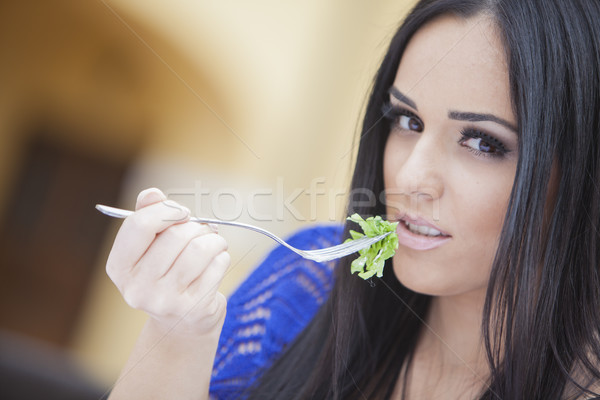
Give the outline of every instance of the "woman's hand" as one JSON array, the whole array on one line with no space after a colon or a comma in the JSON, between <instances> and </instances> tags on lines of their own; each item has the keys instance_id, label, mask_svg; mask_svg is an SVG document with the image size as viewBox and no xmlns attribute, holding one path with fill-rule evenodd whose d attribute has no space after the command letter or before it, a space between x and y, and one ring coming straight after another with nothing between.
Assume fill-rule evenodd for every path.
<instances>
[{"instance_id":1,"label":"woman's hand","mask_svg":"<svg viewBox=\"0 0 600 400\"><path fill-rule=\"evenodd\" d=\"M139 194L136 206L136 212L125 220L117 235L107 262L107 273L130 306L144 311L152 317L153 323L166 332L197 335L210 333L221 328L226 308L226 299L217 289L230 263L226 241L210 226L189 221L190 211L172 201L168 201L159 189L146 189Z\"/></svg>"},{"instance_id":2,"label":"woman's hand","mask_svg":"<svg viewBox=\"0 0 600 400\"><path fill-rule=\"evenodd\" d=\"M116 238L107 262L107 272L130 306L147 312L151 317L141 333L129 359L111 393L110 400L159 399L208 399L211 372L226 309L226 299L217 289L230 263L226 241L209 226L189 221L190 211L167 199L158 189L148 189L139 194L135 213L125 220Z\"/></svg>"}]
</instances>

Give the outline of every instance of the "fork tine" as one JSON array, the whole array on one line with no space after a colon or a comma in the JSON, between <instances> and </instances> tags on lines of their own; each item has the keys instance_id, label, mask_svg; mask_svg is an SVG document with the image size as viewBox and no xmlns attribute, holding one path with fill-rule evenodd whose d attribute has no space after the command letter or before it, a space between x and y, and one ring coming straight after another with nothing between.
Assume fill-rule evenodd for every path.
<instances>
[{"instance_id":1,"label":"fork tine","mask_svg":"<svg viewBox=\"0 0 600 400\"><path fill-rule=\"evenodd\" d=\"M374 237L365 237L355 240L343 243L332 247L328 247L323 249L306 250L313 254L325 255L332 253L342 253L346 251L354 252L369 246L381 240L390 234L392 232L390 232ZM350 251L351 249L355 249L354 251Z\"/></svg>"},{"instance_id":2,"label":"fork tine","mask_svg":"<svg viewBox=\"0 0 600 400\"><path fill-rule=\"evenodd\" d=\"M386 237L390 232L374 237L367 237L349 242L343 243L339 245L323 249L303 251L301 255L306 258L319 262L324 262L343 257L359 250L367 247Z\"/></svg>"}]
</instances>

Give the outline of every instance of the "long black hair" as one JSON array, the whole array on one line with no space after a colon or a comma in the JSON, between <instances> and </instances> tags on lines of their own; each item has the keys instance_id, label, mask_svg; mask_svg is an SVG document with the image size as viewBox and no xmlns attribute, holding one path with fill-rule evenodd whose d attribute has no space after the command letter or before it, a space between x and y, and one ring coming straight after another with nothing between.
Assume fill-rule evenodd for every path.
<instances>
[{"instance_id":1,"label":"long black hair","mask_svg":"<svg viewBox=\"0 0 600 400\"><path fill-rule=\"evenodd\" d=\"M513 187L490 277L484 310L482 331L490 367L490 375L479 399L549 399L576 398L600 383L600 277L599 272L600 214L600 2L596 0L422 0L409 14L393 38L375 80L365 114L351 189L367 188L374 193L383 193L383 153L390 127L381 114L407 43L419 28L439 15L450 14L465 18L484 13L495 19L505 47L513 106L519 129L519 158ZM350 273L349 259L343 259L336 268L334 286L329 298L309 325L251 389L250 399L328 399L389 398L402 370L409 364L432 298L411 291L397 281L391 265L386 266L387 273L373 287ZM381 198L373 205L350 206L350 211L365 215L385 215L386 209Z\"/></svg>"}]
</instances>

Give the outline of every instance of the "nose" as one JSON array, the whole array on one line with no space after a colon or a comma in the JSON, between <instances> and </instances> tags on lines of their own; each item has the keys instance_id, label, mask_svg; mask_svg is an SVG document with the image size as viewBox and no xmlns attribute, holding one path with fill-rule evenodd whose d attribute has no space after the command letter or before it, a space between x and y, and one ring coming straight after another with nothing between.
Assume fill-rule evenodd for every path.
<instances>
[{"instance_id":1,"label":"nose","mask_svg":"<svg viewBox=\"0 0 600 400\"><path fill-rule=\"evenodd\" d=\"M429 135L422 133L410 149L406 149L405 157L398 161L395 179L397 194L407 196L411 199L411 203L418 201L418 204L436 201L441 198L444 192L444 156L443 147L440 140L434 135ZM414 211L417 207L411 207Z\"/></svg>"}]
</instances>

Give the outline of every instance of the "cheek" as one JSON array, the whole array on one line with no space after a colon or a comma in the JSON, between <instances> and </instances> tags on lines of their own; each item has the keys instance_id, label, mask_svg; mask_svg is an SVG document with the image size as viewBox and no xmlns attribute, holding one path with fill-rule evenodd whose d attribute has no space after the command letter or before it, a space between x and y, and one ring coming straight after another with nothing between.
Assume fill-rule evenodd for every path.
<instances>
[{"instance_id":1,"label":"cheek","mask_svg":"<svg viewBox=\"0 0 600 400\"><path fill-rule=\"evenodd\" d=\"M398 172L402 166L404 161L408 155L402 154L406 151L401 147L393 145L393 140L388 140L384 154L383 170L384 176L384 188L386 195L385 199L386 215L386 219L390 219L396 214L403 204L403 197L398 186L400 182L397 182Z\"/></svg>"},{"instance_id":2,"label":"cheek","mask_svg":"<svg viewBox=\"0 0 600 400\"><path fill-rule=\"evenodd\" d=\"M388 137L384 151L383 165L384 179L386 188L391 182L391 178L396 170L396 166L397 162L393 159L392 154L391 141Z\"/></svg>"},{"instance_id":3,"label":"cheek","mask_svg":"<svg viewBox=\"0 0 600 400\"><path fill-rule=\"evenodd\" d=\"M384 183L386 190L392 190L400 184L396 180L398 173L409 156L411 143L402 143L399 138L395 137L394 133L391 133L387 141L384 152L383 168L384 176Z\"/></svg>"},{"instance_id":4,"label":"cheek","mask_svg":"<svg viewBox=\"0 0 600 400\"><path fill-rule=\"evenodd\" d=\"M507 175L506 179L496 179L492 181L486 181L473 179L469 182L463 182L462 189L454 192L456 201L448 212L452 211L452 219L456 229L454 236L457 261L462 259L466 268L473 274L486 281L496 253L512 186L512 180Z\"/></svg>"},{"instance_id":5,"label":"cheek","mask_svg":"<svg viewBox=\"0 0 600 400\"><path fill-rule=\"evenodd\" d=\"M475 236L484 235L488 240L492 237L498 237L501 230L509 199L513 180L509 170L505 173L494 173L485 174L483 168L480 173L465 180L461 183L457 182L456 186L458 190L454 190L456 200L453 209L460 214L456 222L462 227L461 231L471 237Z\"/></svg>"},{"instance_id":6,"label":"cheek","mask_svg":"<svg viewBox=\"0 0 600 400\"><path fill-rule=\"evenodd\" d=\"M466 168L455 158L455 162L448 166L444 175L444 194L440 201L440 222L450 230L453 238L447 245L430 252L417 252L401 247L393 259L394 271L398 279L406 286L415 291L436 296L455 295L476 290L484 290L487 285L490 271L497 248L514 176L511 168L503 168L496 165L478 166L478 168ZM391 179L385 183L393 182L393 174L390 174Z\"/></svg>"}]
</instances>

